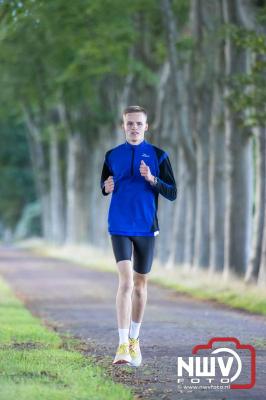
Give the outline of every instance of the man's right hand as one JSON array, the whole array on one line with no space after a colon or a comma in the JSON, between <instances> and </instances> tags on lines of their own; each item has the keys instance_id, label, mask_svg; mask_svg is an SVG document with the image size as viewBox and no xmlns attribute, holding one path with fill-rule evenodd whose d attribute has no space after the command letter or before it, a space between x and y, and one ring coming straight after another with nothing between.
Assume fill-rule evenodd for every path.
<instances>
[{"instance_id":1,"label":"man's right hand","mask_svg":"<svg viewBox=\"0 0 266 400\"><path fill-rule=\"evenodd\" d=\"M109 176L107 180L104 181L104 186L106 194L107 193L109 193L113 192L114 188L114 181L113 176Z\"/></svg>"}]
</instances>

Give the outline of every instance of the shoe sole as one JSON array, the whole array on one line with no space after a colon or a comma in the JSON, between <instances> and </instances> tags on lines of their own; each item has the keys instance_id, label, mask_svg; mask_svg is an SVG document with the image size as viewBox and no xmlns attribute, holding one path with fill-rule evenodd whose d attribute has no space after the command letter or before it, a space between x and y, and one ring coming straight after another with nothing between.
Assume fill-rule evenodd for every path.
<instances>
[{"instance_id":1,"label":"shoe sole","mask_svg":"<svg viewBox=\"0 0 266 400\"><path fill-rule=\"evenodd\" d=\"M118 365L129 364L130 366L130 362L125 360L118 360L118 361L111 363L114 365Z\"/></svg>"}]
</instances>

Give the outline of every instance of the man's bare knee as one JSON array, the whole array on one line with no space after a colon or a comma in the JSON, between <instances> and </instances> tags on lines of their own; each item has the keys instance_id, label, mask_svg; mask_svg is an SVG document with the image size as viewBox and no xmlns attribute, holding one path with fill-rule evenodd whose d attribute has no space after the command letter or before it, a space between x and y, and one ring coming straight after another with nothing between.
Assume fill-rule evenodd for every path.
<instances>
[{"instance_id":1,"label":"man's bare knee","mask_svg":"<svg viewBox=\"0 0 266 400\"><path fill-rule=\"evenodd\" d=\"M146 294L147 288L147 278L146 274L140 274L135 272L134 275L134 287L133 289L136 296L140 297Z\"/></svg>"},{"instance_id":2,"label":"man's bare knee","mask_svg":"<svg viewBox=\"0 0 266 400\"><path fill-rule=\"evenodd\" d=\"M133 288L133 275L131 261L129 260L124 260L117 263L119 274L119 291L123 293L124 294L131 293Z\"/></svg>"},{"instance_id":3,"label":"man's bare knee","mask_svg":"<svg viewBox=\"0 0 266 400\"><path fill-rule=\"evenodd\" d=\"M143 287L147 286L148 278L148 274L141 274L134 271L134 277L133 275L134 285L136 287Z\"/></svg>"},{"instance_id":4,"label":"man's bare knee","mask_svg":"<svg viewBox=\"0 0 266 400\"><path fill-rule=\"evenodd\" d=\"M127 294L131 295L133 288L133 281L123 281L121 282L120 280L119 285L119 289L120 293L122 293L124 295L129 295Z\"/></svg>"}]
</instances>

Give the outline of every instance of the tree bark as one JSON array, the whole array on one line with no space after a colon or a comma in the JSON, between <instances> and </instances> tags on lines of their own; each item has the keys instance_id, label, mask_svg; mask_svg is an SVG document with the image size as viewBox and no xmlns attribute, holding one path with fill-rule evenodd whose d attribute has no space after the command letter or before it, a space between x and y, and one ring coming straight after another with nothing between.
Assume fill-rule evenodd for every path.
<instances>
[{"instance_id":1,"label":"tree bark","mask_svg":"<svg viewBox=\"0 0 266 400\"><path fill-rule=\"evenodd\" d=\"M161 0L161 5L165 28L171 76L172 86L172 93L173 102L176 111L174 117L177 122L177 141L179 148L182 148L183 160L184 160L187 178L185 182L193 187L188 187L182 186L183 196L187 198L186 216L187 222L185 226L184 241L184 261L187 265L192 262L194 251L194 221L195 197L194 189L196 168L195 167L195 157L194 146L192 138L191 119L191 100L190 95L192 91L192 86L190 70L188 65L183 66L177 52L176 45L178 38L175 16L173 11L171 2L168 0ZM176 211L177 224L181 224L182 219L180 209ZM177 229L176 237L181 237ZM181 259L180 254L176 254L177 259ZM184 229L181 225L179 229ZM179 203L181 208L181 203Z\"/></svg>"},{"instance_id":2,"label":"tree bark","mask_svg":"<svg viewBox=\"0 0 266 400\"><path fill-rule=\"evenodd\" d=\"M261 201L264 204L261 204L262 208L260 212L261 214L261 220L260 225L263 224L263 231L261 236L262 238L262 250L260 260L258 280L258 286L266 286L266 129L265 127L261 129L261 142L260 149L261 171L261 182L264 187L264 191L261 195ZM257 252L259 254L260 249L258 249ZM262 198L263 194L265 198ZM260 189L263 191L263 188ZM260 242L258 239L258 243Z\"/></svg>"},{"instance_id":3,"label":"tree bark","mask_svg":"<svg viewBox=\"0 0 266 400\"><path fill-rule=\"evenodd\" d=\"M245 281L248 283L252 283L257 282L260 286L260 284L264 285L266 280L265 275L265 245L263 241L265 240L265 220L266 208L265 204L266 200L266 132L265 127L258 126L253 129L254 134L255 154L255 165L256 179L255 200L254 204L255 208L255 215L253 221L253 237L251 254L248 265L245 277ZM248 0L236 0L239 12L239 16L242 24L246 29L265 34L265 27L263 24L259 24L256 17L259 12L258 4L255 3ZM256 54L250 54L249 61L254 62L258 56L258 58L262 58L263 56Z\"/></svg>"},{"instance_id":4,"label":"tree bark","mask_svg":"<svg viewBox=\"0 0 266 400\"><path fill-rule=\"evenodd\" d=\"M210 240L209 223L209 166L210 162L209 157L210 152L209 135L211 120L213 113L213 93L215 74L215 61L219 55L219 49L217 32L221 23L219 2L207 1L203 4L201 0L196 0L191 3L191 24L193 35L195 42L195 48L193 60L193 80L198 83L195 88L195 112L196 116L195 131L196 151L197 173L196 206L196 225L195 240L194 267L203 267L207 268L209 265L209 244Z\"/></svg>"},{"instance_id":5,"label":"tree bark","mask_svg":"<svg viewBox=\"0 0 266 400\"><path fill-rule=\"evenodd\" d=\"M254 128L255 134L255 140L256 154L255 158L256 162L256 182L255 205L254 227L252 251L245 277L245 281L249 283L253 283L257 281L261 262L264 221L264 215L266 211L265 207L266 187L265 176L266 160L265 155L266 153L265 128Z\"/></svg>"},{"instance_id":6,"label":"tree bark","mask_svg":"<svg viewBox=\"0 0 266 400\"><path fill-rule=\"evenodd\" d=\"M51 238L54 243L58 244L62 244L64 240L64 209L62 175L60 169L59 145L58 140L58 135L55 126L51 126L49 130L50 134L50 180L51 218Z\"/></svg>"},{"instance_id":7,"label":"tree bark","mask_svg":"<svg viewBox=\"0 0 266 400\"><path fill-rule=\"evenodd\" d=\"M97 131L97 142L89 142L87 145L89 151L87 155L86 178L85 186L86 190L86 204L85 206L88 213L87 236L89 243L92 245L105 250L109 249L111 244L110 240L110 236L108 232L108 211L111 198L111 194L107 196L103 196L100 186L100 182L105 153L109 150L114 147L114 139L113 135L110 135L110 125L101 125Z\"/></svg>"},{"instance_id":8,"label":"tree bark","mask_svg":"<svg viewBox=\"0 0 266 400\"><path fill-rule=\"evenodd\" d=\"M174 99L178 116L178 131L179 141L183 148L185 157L188 163L192 164L195 160L194 151L191 134L189 127L188 95L187 94L186 81L182 69L178 68L178 56L176 47L176 43L178 38L174 14L169 0L161 0L161 3L165 26L170 64L171 72L173 79L173 85L175 93Z\"/></svg>"},{"instance_id":9,"label":"tree bark","mask_svg":"<svg viewBox=\"0 0 266 400\"><path fill-rule=\"evenodd\" d=\"M86 240L86 219L84 213L87 210L84 208L85 202L85 189L84 162L84 141L80 133L70 134L68 138L67 159L67 185L66 194L67 198L66 219L66 243L78 243Z\"/></svg>"},{"instance_id":10,"label":"tree bark","mask_svg":"<svg viewBox=\"0 0 266 400\"><path fill-rule=\"evenodd\" d=\"M210 250L209 269L211 273L215 271L222 271L224 266L224 230L225 208L225 177L224 173L225 155L225 146L224 125L223 121L224 111L223 88L224 76L224 50L222 40L216 37L216 49L213 62L214 66L213 97L212 116L210 126L210 153L209 176L210 204L209 213ZM222 14L222 1L216 2L218 16L219 14L217 30L222 22L221 18Z\"/></svg>"},{"instance_id":11,"label":"tree bark","mask_svg":"<svg viewBox=\"0 0 266 400\"><path fill-rule=\"evenodd\" d=\"M210 169L209 173L210 185L210 261L209 266L210 272L223 270L224 262L224 229L225 207L224 195L225 193L224 158L224 125L222 121L223 109L222 92L222 88L217 81L214 88L213 109L213 113L210 131Z\"/></svg>"},{"instance_id":12,"label":"tree bark","mask_svg":"<svg viewBox=\"0 0 266 400\"><path fill-rule=\"evenodd\" d=\"M50 211L50 200L48 183L47 168L45 160L43 145L41 134L37 123L34 118L34 117L28 106L23 105L24 116L27 128L27 137L30 151L31 159L32 164L34 173L34 177L36 189L41 206L41 221L42 233L43 237L48 241L51 236L50 223L51 218Z\"/></svg>"},{"instance_id":13,"label":"tree bark","mask_svg":"<svg viewBox=\"0 0 266 400\"><path fill-rule=\"evenodd\" d=\"M225 145L226 150L225 154L226 168L226 202L225 225L225 254L224 277L227 279L231 270L238 275L243 275L246 269L249 255L249 243L252 214L252 152L251 141L246 129L241 126L242 116L240 112L234 112L227 99L231 93L231 87L229 82L226 83L224 94L226 99L225 108ZM236 47L231 38L227 36L225 43L225 67L226 77L231 79L235 74L246 73L246 55L244 51ZM223 11L225 23L238 24L239 20L238 10L235 2L228 0L223 0Z\"/></svg>"}]
</instances>

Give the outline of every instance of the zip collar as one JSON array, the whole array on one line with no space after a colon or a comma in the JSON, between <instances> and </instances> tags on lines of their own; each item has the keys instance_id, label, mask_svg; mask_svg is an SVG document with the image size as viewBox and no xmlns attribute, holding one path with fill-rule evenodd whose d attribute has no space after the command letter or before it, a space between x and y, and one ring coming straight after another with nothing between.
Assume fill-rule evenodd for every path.
<instances>
[{"instance_id":1,"label":"zip collar","mask_svg":"<svg viewBox=\"0 0 266 400\"><path fill-rule=\"evenodd\" d=\"M145 147L145 146L147 143L145 139L142 142L136 145L134 145L130 143L127 141L125 142L126 146L131 148L134 149L132 148L136 149L136 148L140 149L144 147Z\"/></svg>"}]
</instances>

